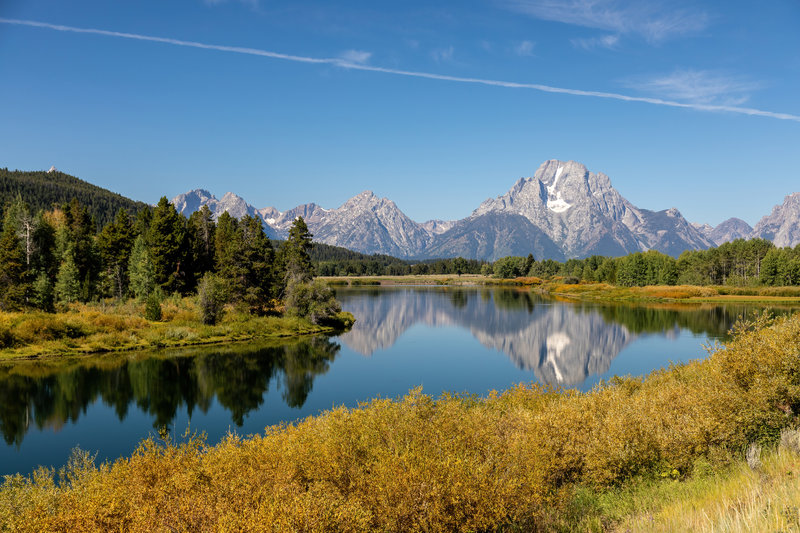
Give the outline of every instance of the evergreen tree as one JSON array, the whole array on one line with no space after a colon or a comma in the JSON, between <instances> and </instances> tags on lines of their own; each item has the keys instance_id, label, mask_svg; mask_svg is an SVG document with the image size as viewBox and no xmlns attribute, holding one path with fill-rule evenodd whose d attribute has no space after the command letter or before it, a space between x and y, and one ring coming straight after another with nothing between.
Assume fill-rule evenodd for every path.
<instances>
[{"instance_id":1,"label":"evergreen tree","mask_svg":"<svg viewBox=\"0 0 800 533\"><path fill-rule=\"evenodd\" d=\"M124 297L127 293L128 282L127 275L129 259L134 240L133 229L133 224L126 210L120 210L114 221L106 225L97 237L97 243L103 263L105 277L114 296L119 299Z\"/></svg>"},{"instance_id":2,"label":"evergreen tree","mask_svg":"<svg viewBox=\"0 0 800 533\"><path fill-rule=\"evenodd\" d=\"M31 266L33 272L45 273L52 281L55 277L58 267L58 261L56 257L56 230L47 217L44 212L39 212L36 216L34 239L34 247L37 252L34 256Z\"/></svg>"},{"instance_id":3,"label":"evergreen tree","mask_svg":"<svg viewBox=\"0 0 800 533\"><path fill-rule=\"evenodd\" d=\"M67 238L72 247L71 259L77 268L80 287L80 293L84 299L89 299L94 293L94 285L99 272L100 261L94 245L95 223L88 209L80 204L77 199L73 200L63 208L65 216ZM62 256L61 260L62 266L66 259Z\"/></svg>"},{"instance_id":4,"label":"evergreen tree","mask_svg":"<svg viewBox=\"0 0 800 533\"><path fill-rule=\"evenodd\" d=\"M251 310L261 310L267 303L272 291L273 277L272 266L274 259L274 253L271 245L263 230L262 221L255 217L247 215L239 222L241 246L240 259L243 266L244 276L243 284L244 288L244 300Z\"/></svg>"},{"instance_id":5,"label":"evergreen tree","mask_svg":"<svg viewBox=\"0 0 800 533\"><path fill-rule=\"evenodd\" d=\"M185 225L186 219L180 215L166 197L162 197L153 211L152 218L148 232L148 246L156 282L167 292L180 291L185 288L185 280L184 262L185 256Z\"/></svg>"},{"instance_id":6,"label":"evergreen tree","mask_svg":"<svg viewBox=\"0 0 800 533\"><path fill-rule=\"evenodd\" d=\"M226 292L231 301L237 302L242 300L245 290L245 284L246 270L241 260L243 244L238 221L227 212L223 212L218 218L215 235L215 257L217 274L226 288Z\"/></svg>"},{"instance_id":7,"label":"evergreen tree","mask_svg":"<svg viewBox=\"0 0 800 533\"><path fill-rule=\"evenodd\" d=\"M69 304L76 301L80 298L81 286L79 271L74 256L73 246L70 246L64 255L64 259L59 268L55 285L55 291L56 299L61 303Z\"/></svg>"},{"instance_id":8,"label":"evergreen tree","mask_svg":"<svg viewBox=\"0 0 800 533\"><path fill-rule=\"evenodd\" d=\"M148 207L137 212L133 228L135 236L142 235L147 236L152 219L153 211L152 207L148 206Z\"/></svg>"},{"instance_id":9,"label":"evergreen tree","mask_svg":"<svg viewBox=\"0 0 800 533\"><path fill-rule=\"evenodd\" d=\"M206 204L200 210L196 211L189 217L188 228L189 243L191 251L191 274L190 278L193 283L197 280L203 277L205 273L213 271L215 266L215 248L216 244L215 240L216 226L211 212Z\"/></svg>"},{"instance_id":10,"label":"evergreen tree","mask_svg":"<svg viewBox=\"0 0 800 533\"><path fill-rule=\"evenodd\" d=\"M284 291L286 307L288 314L310 318L316 323L322 323L330 319L337 312L336 303L331 291L322 282L312 283L313 271L309 253L312 248L312 236L302 217L298 217L294 222L289 232L289 237L282 247L282 259L285 270L284 279L285 287Z\"/></svg>"},{"instance_id":11,"label":"evergreen tree","mask_svg":"<svg viewBox=\"0 0 800 533\"><path fill-rule=\"evenodd\" d=\"M0 237L0 308L7 311L20 309L25 302L28 289L25 261L25 255L14 226L6 224Z\"/></svg>"},{"instance_id":12,"label":"evergreen tree","mask_svg":"<svg viewBox=\"0 0 800 533\"><path fill-rule=\"evenodd\" d=\"M33 283L32 290L31 303L37 308L46 311L53 311L54 295L54 284L50 277L44 272L40 272Z\"/></svg>"},{"instance_id":13,"label":"evergreen tree","mask_svg":"<svg viewBox=\"0 0 800 533\"><path fill-rule=\"evenodd\" d=\"M313 276L313 268L309 254L312 248L312 235L302 217L297 217L293 223L287 240L283 246L284 250L285 276L287 285L291 282L307 282L311 280Z\"/></svg>"},{"instance_id":14,"label":"evergreen tree","mask_svg":"<svg viewBox=\"0 0 800 533\"><path fill-rule=\"evenodd\" d=\"M139 235L134 242L129 259L128 274L130 289L137 299L144 300L153 290L155 286L155 276L152 263L147 248L144 237Z\"/></svg>"}]
</instances>

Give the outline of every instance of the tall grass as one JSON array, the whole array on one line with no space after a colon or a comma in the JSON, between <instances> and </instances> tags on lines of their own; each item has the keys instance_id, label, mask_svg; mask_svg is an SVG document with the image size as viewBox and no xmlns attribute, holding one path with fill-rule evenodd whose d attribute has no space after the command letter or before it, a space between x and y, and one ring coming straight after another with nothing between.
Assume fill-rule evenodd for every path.
<instances>
[{"instance_id":1,"label":"tall grass","mask_svg":"<svg viewBox=\"0 0 800 533\"><path fill-rule=\"evenodd\" d=\"M146 440L131 457L98 466L79 453L61 474L42 469L30 477L14 476L0 487L0 523L13 530L91 531L96 530L172 531L231 530L317 531L404 531L569 530L575 523L589 524L574 518L584 500L586 509L598 509L592 495L614 493L644 482L658 488L709 472L724 471L741 459L748 444L777 442L783 429L796 423L800 402L800 315L771 322L763 316L750 324L739 324L734 341L713 351L706 360L655 372L645 379L619 378L583 394L528 384L482 398L446 395L435 400L416 389L400 400L376 399L356 409L337 408L295 424L269 427L264 435L245 439L231 434L216 446L208 446L202 438L190 437L180 443ZM593 515L597 530L609 529L622 519L610 511ZM638 509L634 504L625 513L634 515Z\"/></svg>"}]
</instances>

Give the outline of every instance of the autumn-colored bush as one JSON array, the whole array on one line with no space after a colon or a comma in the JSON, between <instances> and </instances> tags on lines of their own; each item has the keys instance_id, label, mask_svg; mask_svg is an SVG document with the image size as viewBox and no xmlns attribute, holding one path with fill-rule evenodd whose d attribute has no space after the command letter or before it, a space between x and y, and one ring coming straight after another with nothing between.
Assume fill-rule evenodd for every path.
<instances>
[{"instance_id":1,"label":"autumn-colored bush","mask_svg":"<svg viewBox=\"0 0 800 533\"><path fill-rule=\"evenodd\" d=\"M400 400L377 399L355 409L338 408L295 424L269 427L265 435L244 439L231 435L214 447L193 436L180 443L145 441L131 457L97 467L79 453L61 477L42 469L30 477L9 477L0 489L0 524L21 531L84 531L107 530L150 531L252 530L295 531L486 531L509 525L522 530L545 529L573 486L606 490L643 477L680 479L702 468L714 468L742 454L750 442L777 442L783 428L796 424L800 401L800 315L771 322L765 316L738 326L733 342L714 350L706 360L658 371L645 378L617 378L586 393L526 384L483 398L447 394L435 400L416 389Z\"/></svg>"}]
</instances>

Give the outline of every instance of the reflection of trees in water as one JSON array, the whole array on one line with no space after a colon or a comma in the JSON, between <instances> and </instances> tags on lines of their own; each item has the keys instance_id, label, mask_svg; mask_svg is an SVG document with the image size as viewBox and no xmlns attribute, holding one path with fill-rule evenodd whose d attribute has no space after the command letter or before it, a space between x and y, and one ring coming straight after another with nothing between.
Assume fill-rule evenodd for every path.
<instances>
[{"instance_id":1,"label":"reflection of trees in water","mask_svg":"<svg viewBox=\"0 0 800 533\"><path fill-rule=\"evenodd\" d=\"M126 418L131 402L152 417L154 427L168 426L181 406L185 406L190 416L197 409L207 412L214 398L229 412L234 423L241 426L247 413L261 406L271 381L282 378L282 397L290 407L301 407L307 399L316 376L327 371L341 346L325 338L311 338L284 346L255 348L245 346L199 350L184 355L140 357L135 361L124 358L82 361L58 365L39 363L26 363L0 367L0 428L7 443L20 445L29 427L59 426L76 420L92 404L99 399L114 409L120 420Z\"/></svg>"}]
</instances>

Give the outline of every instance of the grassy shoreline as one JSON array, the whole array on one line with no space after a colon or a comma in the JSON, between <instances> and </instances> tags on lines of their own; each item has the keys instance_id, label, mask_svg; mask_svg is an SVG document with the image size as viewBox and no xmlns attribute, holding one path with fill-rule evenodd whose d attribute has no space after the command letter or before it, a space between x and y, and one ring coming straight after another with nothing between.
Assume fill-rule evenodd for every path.
<instances>
[{"instance_id":1,"label":"grassy shoreline","mask_svg":"<svg viewBox=\"0 0 800 533\"><path fill-rule=\"evenodd\" d=\"M564 284L554 281L534 285L532 289L543 294L565 298L586 300L661 302L712 303L789 303L800 304L800 287L778 287L740 288L721 286L662 286L624 287L601 283Z\"/></svg>"},{"instance_id":2,"label":"grassy shoreline","mask_svg":"<svg viewBox=\"0 0 800 533\"><path fill-rule=\"evenodd\" d=\"M217 325L205 325L199 320L194 298L169 297L162 304L162 321L149 321L143 318L144 304L132 300L120 303L71 304L66 310L55 313L33 311L23 312L0 312L0 361L48 358L158 348L198 346L267 339L272 339L336 333L335 327L316 325L303 318L280 316L257 316L231 308L227 309L222 320ZM340 317L344 326L354 320L350 313L344 313Z\"/></svg>"},{"instance_id":3,"label":"grassy shoreline","mask_svg":"<svg viewBox=\"0 0 800 533\"><path fill-rule=\"evenodd\" d=\"M750 506L754 511L738 530L799 530L800 490L795 482L800 460L792 447L764 456L764 468L753 475L743 468L747 445L757 442L769 450L800 421L800 315L768 321L765 317L739 328L735 338L703 360L654 372L646 378L616 378L585 393L524 384L483 398L445 394L436 400L416 390L399 400L376 399L355 409L337 408L294 424L269 427L264 435L242 438L232 434L213 447L198 437L187 436L181 443L146 440L132 456L98 466L85 454L77 453L60 475L41 469L29 477L11 476L0 486L0 524L21 531L58 530L261 530L266 523L281 531L576 531L650 531L657 522L666 530L691 507L695 517L711 516L710 487L722 486L716 522L724 525ZM778 481L760 485L767 497L742 500L762 478Z\"/></svg>"}]
</instances>

